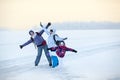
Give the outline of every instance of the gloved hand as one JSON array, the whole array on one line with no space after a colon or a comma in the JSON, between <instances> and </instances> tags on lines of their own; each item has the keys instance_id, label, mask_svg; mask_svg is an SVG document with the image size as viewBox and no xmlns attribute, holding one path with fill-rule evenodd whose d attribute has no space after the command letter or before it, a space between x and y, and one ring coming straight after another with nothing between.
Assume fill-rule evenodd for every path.
<instances>
[{"instance_id":1,"label":"gloved hand","mask_svg":"<svg viewBox=\"0 0 120 80\"><path fill-rule=\"evenodd\" d=\"M51 21L50 23L49 21L47 26L50 26L51 25Z\"/></svg>"},{"instance_id":2,"label":"gloved hand","mask_svg":"<svg viewBox=\"0 0 120 80\"><path fill-rule=\"evenodd\" d=\"M21 50L23 47L21 44L20 46Z\"/></svg>"},{"instance_id":3,"label":"gloved hand","mask_svg":"<svg viewBox=\"0 0 120 80\"><path fill-rule=\"evenodd\" d=\"M42 23L40 21L40 26L43 27Z\"/></svg>"},{"instance_id":4,"label":"gloved hand","mask_svg":"<svg viewBox=\"0 0 120 80\"><path fill-rule=\"evenodd\" d=\"M62 40L64 40L69 39L67 37Z\"/></svg>"},{"instance_id":5,"label":"gloved hand","mask_svg":"<svg viewBox=\"0 0 120 80\"><path fill-rule=\"evenodd\" d=\"M47 26L50 26L51 24L51 22L48 22ZM42 23L40 21L40 26L43 27Z\"/></svg>"},{"instance_id":6,"label":"gloved hand","mask_svg":"<svg viewBox=\"0 0 120 80\"><path fill-rule=\"evenodd\" d=\"M76 53L78 52L75 50L71 50Z\"/></svg>"}]
</instances>

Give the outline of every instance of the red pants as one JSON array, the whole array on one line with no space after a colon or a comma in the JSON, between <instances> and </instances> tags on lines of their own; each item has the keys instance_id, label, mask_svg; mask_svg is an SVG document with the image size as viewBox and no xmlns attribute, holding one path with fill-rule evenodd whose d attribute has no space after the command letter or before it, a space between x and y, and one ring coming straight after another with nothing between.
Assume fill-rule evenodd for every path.
<instances>
[{"instance_id":1,"label":"red pants","mask_svg":"<svg viewBox=\"0 0 120 80\"><path fill-rule=\"evenodd\" d=\"M59 47L54 47L50 48L53 50L51 51L56 51L57 56L60 56L58 57L63 58L65 55L66 51L73 51L73 49L71 48L69 48L65 46L57 46Z\"/></svg>"}]
</instances>

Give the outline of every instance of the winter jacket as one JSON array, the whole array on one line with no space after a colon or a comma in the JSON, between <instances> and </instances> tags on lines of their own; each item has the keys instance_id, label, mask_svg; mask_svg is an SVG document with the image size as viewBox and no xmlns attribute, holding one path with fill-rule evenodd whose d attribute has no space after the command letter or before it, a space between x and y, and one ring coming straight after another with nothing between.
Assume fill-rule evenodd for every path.
<instances>
[{"instance_id":1,"label":"winter jacket","mask_svg":"<svg viewBox=\"0 0 120 80\"><path fill-rule=\"evenodd\" d=\"M34 42L34 44L38 47L44 45L46 45L46 42L42 36L43 32L43 30L41 31L34 36L34 37L29 39L27 42L22 45L23 47L33 42Z\"/></svg>"},{"instance_id":2,"label":"winter jacket","mask_svg":"<svg viewBox=\"0 0 120 80\"><path fill-rule=\"evenodd\" d=\"M46 28L43 28L43 29L49 37L48 38L47 42L48 46L48 48L55 47L57 46L55 42L53 36L55 35L55 31L54 29L52 34L50 34L49 30L48 32ZM60 36L55 36L55 39L59 41L63 41L65 39L63 38L58 37Z\"/></svg>"}]
</instances>

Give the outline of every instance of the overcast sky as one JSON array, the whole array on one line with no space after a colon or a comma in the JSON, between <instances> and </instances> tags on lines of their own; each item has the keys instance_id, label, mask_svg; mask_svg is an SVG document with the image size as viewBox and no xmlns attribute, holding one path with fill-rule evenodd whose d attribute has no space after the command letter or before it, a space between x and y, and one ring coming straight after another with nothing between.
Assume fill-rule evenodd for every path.
<instances>
[{"instance_id":1,"label":"overcast sky","mask_svg":"<svg viewBox=\"0 0 120 80\"><path fill-rule=\"evenodd\" d=\"M82 21L87 22L91 21L102 22L106 21L115 22L120 22L120 0L0 0L0 25L1 29L3 27L7 28L20 29L28 28L35 25L39 25L39 23L40 21L46 23L49 21L54 22L77 22Z\"/></svg>"}]
</instances>

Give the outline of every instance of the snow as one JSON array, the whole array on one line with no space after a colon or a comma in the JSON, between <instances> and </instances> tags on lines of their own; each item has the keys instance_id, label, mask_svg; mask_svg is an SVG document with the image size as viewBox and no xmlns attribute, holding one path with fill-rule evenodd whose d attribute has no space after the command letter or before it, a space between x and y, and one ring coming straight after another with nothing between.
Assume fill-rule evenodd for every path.
<instances>
[{"instance_id":1,"label":"snow","mask_svg":"<svg viewBox=\"0 0 120 80\"><path fill-rule=\"evenodd\" d=\"M48 80L46 79L53 80L120 80L120 34L120 30L63 30L56 32L62 37L68 37L68 40L65 41L67 46L75 49L78 50L78 53L67 52L64 58L60 60L60 64L58 67L54 68L49 67L45 56L43 52L39 66L35 67L34 65L34 61L36 57L37 53L37 49L35 49L33 44L31 44L25 47L21 50L19 47L19 45L25 42L29 39L28 31L0 31L1 40L0 43L0 80ZM47 39L47 35L45 33L44 35L45 39Z\"/></svg>"}]
</instances>

